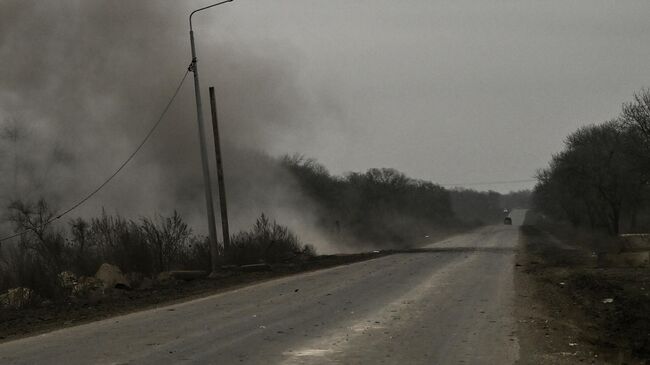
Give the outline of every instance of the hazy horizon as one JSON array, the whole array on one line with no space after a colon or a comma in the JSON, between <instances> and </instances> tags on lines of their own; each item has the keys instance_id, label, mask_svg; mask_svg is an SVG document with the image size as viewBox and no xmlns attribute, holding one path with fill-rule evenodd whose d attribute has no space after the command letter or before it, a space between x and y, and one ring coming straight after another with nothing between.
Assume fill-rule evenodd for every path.
<instances>
[{"instance_id":1,"label":"hazy horizon","mask_svg":"<svg viewBox=\"0 0 650 365\"><path fill-rule=\"evenodd\" d=\"M533 187L533 182L482 185L477 183L531 179L561 148L566 135L581 126L617 117L621 104L650 81L650 70L646 67L650 46L643 37L650 29L646 17L650 4L642 2L613 3L602 1L549 2L461 1L412 1L407 4L389 1L327 2L289 0L261 3L239 0L196 15L194 22L207 118L207 87L216 86L228 169L240 163L227 155L232 148L256 149L274 156L297 153L317 159L335 174L377 167L393 167L412 177L481 190L509 191ZM66 1L51 3L2 1L0 32L0 53L6 62L0 73L0 110L4 118L17 116L30 129L36 146L49 146L35 155L60 158L63 164L49 168L46 180L69 194L89 190L126 156L147 130L189 63L188 12L212 2L104 2ZM148 201L179 192L179 186L201 182L192 86L187 81L166 120L143 151L87 210L95 211L108 201L128 207L135 204L128 193ZM162 199L144 210L175 207L180 201ZM200 192L186 199L200 198Z\"/></svg>"}]
</instances>

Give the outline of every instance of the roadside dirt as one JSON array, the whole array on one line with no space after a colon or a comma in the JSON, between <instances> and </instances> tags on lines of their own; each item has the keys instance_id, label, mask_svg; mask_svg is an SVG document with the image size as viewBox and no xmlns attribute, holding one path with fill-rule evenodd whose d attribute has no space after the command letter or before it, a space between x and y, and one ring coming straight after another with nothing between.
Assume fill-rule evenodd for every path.
<instances>
[{"instance_id":1,"label":"roadside dirt","mask_svg":"<svg viewBox=\"0 0 650 365\"><path fill-rule=\"evenodd\" d=\"M650 362L650 268L598 267L593 251L583 245L573 245L567 236L559 238L535 226L525 225L521 229L521 240L517 258L515 281L517 296L517 313L521 350L520 364L570 364L583 363L606 364L645 364Z\"/></svg>"},{"instance_id":2,"label":"roadside dirt","mask_svg":"<svg viewBox=\"0 0 650 365\"><path fill-rule=\"evenodd\" d=\"M95 304L68 302L56 303L36 308L18 309L0 309L0 343L65 327L77 325L114 316L189 300L231 290L255 283L290 275L368 260L391 254L390 251L365 253L340 255L327 255L317 256L300 263L272 266L272 271L256 272L224 272L224 277L217 279L203 279L176 283L172 285L145 290L114 290L110 296Z\"/></svg>"}]
</instances>

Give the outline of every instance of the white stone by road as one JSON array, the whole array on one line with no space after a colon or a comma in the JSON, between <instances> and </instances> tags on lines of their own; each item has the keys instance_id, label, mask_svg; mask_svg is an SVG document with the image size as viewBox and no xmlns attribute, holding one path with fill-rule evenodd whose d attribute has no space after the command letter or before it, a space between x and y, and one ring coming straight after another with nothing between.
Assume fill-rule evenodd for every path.
<instances>
[{"instance_id":1,"label":"white stone by road","mask_svg":"<svg viewBox=\"0 0 650 365\"><path fill-rule=\"evenodd\" d=\"M271 281L181 304L145 311L0 344L0 364L282 364L512 364L518 357L518 346L513 315L514 292L513 277L514 257L523 211L513 211L513 226L491 226L429 245L430 252L401 254Z\"/></svg>"}]
</instances>

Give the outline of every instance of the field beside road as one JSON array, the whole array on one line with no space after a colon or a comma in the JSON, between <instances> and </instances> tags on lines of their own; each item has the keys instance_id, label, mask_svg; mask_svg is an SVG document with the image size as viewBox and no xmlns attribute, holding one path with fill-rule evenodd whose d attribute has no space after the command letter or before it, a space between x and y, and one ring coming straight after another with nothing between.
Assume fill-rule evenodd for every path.
<instances>
[{"instance_id":1,"label":"field beside road","mask_svg":"<svg viewBox=\"0 0 650 365\"><path fill-rule=\"evenodd\" d=\"M529 219L526 225L522 226L520 247L517 257L515 280L517 292L519 332L529 334L520 337L522 364L565 364L586 363L609 364L646 364L650 359L650 269L646 267L633 267L622 264L612 265L599 261L595 238L587 236L576 237L559 228L547 225L534 225L534 221Z\"/></svg>"}]
</instances>

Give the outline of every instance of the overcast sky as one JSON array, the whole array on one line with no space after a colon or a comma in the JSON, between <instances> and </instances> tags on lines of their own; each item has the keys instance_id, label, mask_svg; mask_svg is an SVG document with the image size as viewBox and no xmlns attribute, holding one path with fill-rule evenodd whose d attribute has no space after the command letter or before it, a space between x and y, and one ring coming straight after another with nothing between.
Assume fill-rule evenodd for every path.
<instances>
[{"instance_id":1,"label":"overcast sky","mask_svg":"<svg viewBox=\"0 0 650 365\"><path fill-rule=\"evenodd\" d=\"M623 102L630 100L634 92L650 85L649 1L431 1L338 1L307 1L303 0L251 1L241 0L196 18L197 28L236 43L241 47L254 48L260 41L276 43L287 55L306 90L327 90L338 112L325 116L316 115L283 139L274 139L273 152L299 151L319 159L335 173L390 165L413 176L443 183L465 183L524 179L532 177L562 146L563 138L579 126L616 117ZM531 187L532 183L474 187L502 190Z\"/></svg>"},{"instance_id":2,"label":"overcast sky","mask_svg":"<svg viewBox=\"0 0 650 365\"><path fill-rule=\"evenodd\" d=\"M194 20L205 105L208 85L216 86L224 139L231 144L251 147L277 155L297 152L320 160L335 174L391 166L411 176L443 184L462 183L469 187L504 191L532 187L532 182L495 185L469 185L482 182L529 179L561 149L564 137L581 125L616 118L622 103L630 100L634 92L650 85L649 1L477 1L238 0L198 14ZM211 1L0 1L0 113L18 116L32 128L43 130L40 145L54 144L76 157L77 167L50 169L61 172L56 184L76 190L80 184L93 186L131 150L154 120L189 62L187 14ZM160 185L165 165L175 176L200 178L192 87L188 81L174 105L168 119L134 163L134 167L108 187L108 194L120 196L144 175ZM140 185L142 195L155 190L149 183Z\"/></svg>"}]
</instances>

